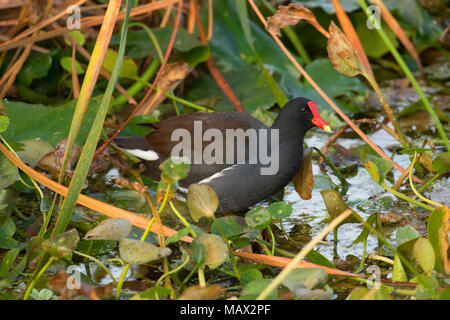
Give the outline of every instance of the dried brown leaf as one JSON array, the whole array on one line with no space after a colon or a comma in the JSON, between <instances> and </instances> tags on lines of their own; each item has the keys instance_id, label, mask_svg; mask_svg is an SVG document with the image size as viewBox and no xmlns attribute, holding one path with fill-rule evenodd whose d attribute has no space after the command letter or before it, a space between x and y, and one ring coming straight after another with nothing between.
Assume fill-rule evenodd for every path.
<instances>
[{"instance_id":1,"label":"dried brown leaf","mask_svg":"<svg viewBox=\"0 0 450 320\"><path fill-rule=\"evenodd\" d=\"M328 54L330 60L337 71L347 76L352 77L363 72L361 64L359 60L356 52L351 44L343 32L336 25L332 20L329 29L330 35L327 46Z\"/></svg>"},{"instance_id":2,"label":"dried brown leaf","mask_svg":"<svg viewBox=\"0 0 450 320\"><path fill-rule=\"evenodd\" d=\"M287 6L279 6L278 10L273 16L268 18L266 29L267 31L281 37L281 33L280 29L287 26L295 25L303 20L315 27L319 31L328 37L327 31L323 29L317 21L315 15L308 9L302 5L298 3L291 3Z\"/></svg>"},{"instance_id":3,"label":"dried brown leaf","mask_svg":"<svg viewBox=\"0 0 450 320\"><path fill-rule=\"evenodd\" d=\"M300 196L303 200L307 200L311 199L312 192L314 185L312 166L312 148L305 148L303 151L303 158L301 166L296 176L294 177L293 182L295 189Z\"/></svg>"},{"instance_id":4,"label":"dried brown leaf","mask_svg":"<svg viewBox=\"0 0 450 320\"><path fill-rule=\"evenodd\" d=\"M98 300L110 297L113 295L113 289L112 285L100 286L95 286L84 283L80 281L75 282L77 279L70 277L63 272L65 271L60 271L56 274L48 281L47 286L50 290L60 292L59 300L71 300L77 296L83 295L93 300Z\"/></svg>"}]
</instances>

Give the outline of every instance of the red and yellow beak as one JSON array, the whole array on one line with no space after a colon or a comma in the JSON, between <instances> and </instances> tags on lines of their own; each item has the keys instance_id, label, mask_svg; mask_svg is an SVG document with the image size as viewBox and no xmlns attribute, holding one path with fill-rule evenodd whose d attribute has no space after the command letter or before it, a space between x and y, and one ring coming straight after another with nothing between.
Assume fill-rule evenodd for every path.
<instances>
[{"instance_id":1,"label":"red and yellow beak","mask_svg":"<svg viewBox=\"0 0 450 320\"><path fill-rule=\"evenodd\" d=\"M326 123L324 119L320 117L317 107L315 103L309 100L308 105L313 115L312 123L316 126L327 132L331 133L332 132L330 126Z\"/></svg>"}]
</instances>

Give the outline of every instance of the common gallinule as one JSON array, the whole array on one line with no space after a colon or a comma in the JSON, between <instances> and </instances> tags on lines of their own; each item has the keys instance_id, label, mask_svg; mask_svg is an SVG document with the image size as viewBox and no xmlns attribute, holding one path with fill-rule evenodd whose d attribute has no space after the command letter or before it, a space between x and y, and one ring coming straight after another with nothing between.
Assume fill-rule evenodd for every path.
<instances>
[{"instance_id":1,"label":"common gallinule","mask_svg":"<svg viewBox=\"0 0 450 320\"><path fill-rule=\"evenodd\" d=\"M117 137L113 143L128 153L142 159L146 169L142 174L158 182L160 178L159 164L173 154L174 148L180 149L181 136L185 134L194 138L192 143L187 144L180 155L190 159L191 167L189 175L178 183L182 190L193 183L206 184L213 188L219 199L219 207L217 212L228 213L240 212L274 194L289 183L295 176L301 165L303 150L303 141L305 133L314 126L331 133L330 126L320 117L316 104L312 101L303 97L290 100L281 111L271 127L266 126L258 120L247 114L238 112L226 112L208 113L198 112L180 115L160 122L144 125L154 130L145 137ZM238 155L242 148L233 135L245 133L245 140L244 154ZM223 145L211 152L213 142L216 143L218 139L222 139ZM209 153L209 158L204 155Z\"/></svg>"}]
</instances>

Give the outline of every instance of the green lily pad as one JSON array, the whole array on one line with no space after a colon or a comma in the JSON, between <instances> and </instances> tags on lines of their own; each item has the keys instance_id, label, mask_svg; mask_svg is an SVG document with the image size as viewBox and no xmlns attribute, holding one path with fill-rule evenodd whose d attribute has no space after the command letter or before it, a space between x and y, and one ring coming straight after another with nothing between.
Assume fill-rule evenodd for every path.
<instances>
[{"instance_id":1,"label":"green lily pad","mask_svg":"<svg viewBox=\"0 0 450 320\"><path fill-rule=\"evenodd\" d=\"M30 86L33 80L42 78L46 76L49 71L52 64L52 58L51 54L42 54L32 53L26 60L17 77L17 83L26 87Z\"/></svg>"},{"instance_id":2,"label":"green lily pad","mask_svg":"<svg viewBox=\"0 0 450 320\"><path fill-rule=\"evenodd\" d=\"M9 125L9 118L5 116L0 116L0 133L1 133L7 130L7 129Z\"/></svg>"},{"instance_id":3,"label":"green lily pad","mask_svg":"<svg viewBox=\"0 0 450 320\"><path fill-rule=\"evenodd\" d=\"M292 206L283 202L275 202L270 205L268 209L269 213L273 220L274 219L281 219L288 218L291 214L293 209Z\"/></svg>"},{"instance_id":4,"label":"green lily pad","mask_svg":"<svg viewBox=\"0 0 450 320\"><path fill-rule=\"evenodd\" d=\"M271 220L271 216L268 209L264 207L258 206L246 213L245 218L246 221L249 227L260 230L262 230L266 228L270 225Z\"/></svg>"}]
</instances>

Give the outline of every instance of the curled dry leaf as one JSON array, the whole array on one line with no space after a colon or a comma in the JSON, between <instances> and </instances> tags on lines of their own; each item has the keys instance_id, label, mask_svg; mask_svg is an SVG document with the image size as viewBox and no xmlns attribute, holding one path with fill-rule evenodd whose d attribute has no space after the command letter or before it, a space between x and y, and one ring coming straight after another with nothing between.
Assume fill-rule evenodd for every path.
<instances>
[{"instance_id":1,"label":"curled dry leaf","mask_svg":"<svg viewBox=\"0 0 450 320\"><path fill-rule=\"evenodd\" d=\"M63 163L67 139L62 139L56 146L54 151L49 153L42 157L38 164L39 168L49 172L56 176L58 176ZM74 145L70 158L68 162L66 171L67 175L71 176L71 170L72 166L76 163L79 158L81 154L81 149L78 145Z\"/></svg>"},{"instance_id":2,"label":"curled dry leaf","mask_svg":"<svg viewBox=\"0 0 450 320\"><path fill-rule=\"evenodd\" d=\"M311 199L312 193L314 186L313 174L312 167L312 148L305 148L303 151L303 158L301 166L298 172L294 178L293 182L295 189L300 196L303 200L307 200Z\"/></svg>"},{"instance_id":3,"label":"curled dry leaf","mask_svg":"<svg viewBox=\"0 0 450 320\"><path fill-rule=\"evenodd\" d=\"M329 58L333 65L336 70L341 73L349 77L352 77L363 72L362 66L359 60L356 52L350 42L342 31L336 25L332 20L329 28L330 36L328 40L327 49Z\"/></svg>"},{"instance_id":4,"label":"curled dry leaf","mask_svg":"<svg viewBox=\"0 0 450 320\"><path fill-rule=\"evenodd\" d=\"M317 21L315 16L310 10L298 3L291 3L287 6L279 6L278 11L271 17L267 19L268 23L266 27L267 31L281 37L281 33L280 29L287 26L295 25L302 20L306 21L317 29L321 33L328 37L328 32L320 26L320 25Z\"/></svg>"},{"instance_id":5,"label":"curled dry leaf","mask_svg":"<svg viewBox=\"0 0 450 320\"><path fill-rule=\"evenodd\" d=\"M129 235L132 229L132 226L129 220L125 218L115 218L113 219L108 219L102 222L96 227L87 232L84 239L89 240L117 240L117 241L121 240Z\"/></svg>"},{"instance_id":6,"label":"curled dry leaf","mask_svg":"<svg viewBox=\"0 0 450 320\"><path fill-rule=\"evenodd\" d=\"M178 81L184 79L190 71L189 65L184 62L176 62L178 63L167 64L163 71L161 76L157 83L157 87L161 90L165 92L173 85Z\"/></svg>"}]
</instances>

